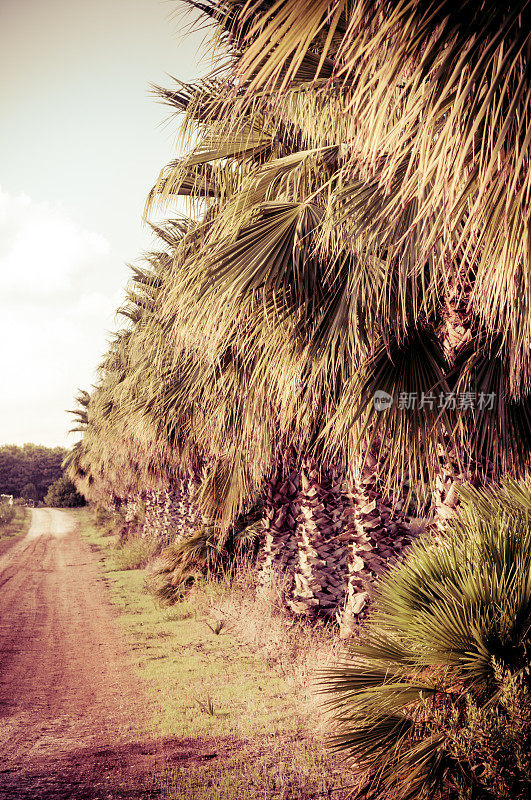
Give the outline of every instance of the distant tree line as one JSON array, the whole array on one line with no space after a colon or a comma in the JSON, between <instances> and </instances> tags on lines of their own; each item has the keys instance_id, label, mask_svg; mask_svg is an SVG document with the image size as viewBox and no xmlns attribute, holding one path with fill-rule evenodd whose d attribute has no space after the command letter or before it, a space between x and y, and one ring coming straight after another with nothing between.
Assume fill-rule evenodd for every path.
<instances>
[{"instance_id":1,"label":"distant tree line","mask_svg":"<svg viewBox=\"0 0 531 800\"><path fill-rule=\"evenodd\" d=\"M66 449L61 447L51 448L29 443L22 446L10 445L0 446L0 493L10 494L16 497L23 497L37 501L43 500L50 486L63 475L62 463L67 453Z\"/></svg>"}]
</instances>

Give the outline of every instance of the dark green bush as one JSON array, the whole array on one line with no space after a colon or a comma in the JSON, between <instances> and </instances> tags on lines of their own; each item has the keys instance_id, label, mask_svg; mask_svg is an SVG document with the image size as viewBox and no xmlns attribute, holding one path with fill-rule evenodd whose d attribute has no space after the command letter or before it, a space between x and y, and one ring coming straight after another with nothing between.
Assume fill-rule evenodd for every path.
<instances>
[{"instance_id":1,"label":"dark green bush","mask_svg":"<svg viewBox=\"0 0 531 800\"><path fill-rule=\"evenodd\" d=\"M479 703L470 692L466 694L463 702L453 703L449 713L435 715L431 725L439 725L445 736L445 748L454 767L447 780L452 779L452 795L460 800L468 800L472 796L480 798L494 798L498 800L525 799L531 797L531 696L528 681L522 673L513 673L500 667L497 671L497 692L490 703Z\"/></svg>"},{"instance_id":2,"label":"dark green bush","mask_svg":"<svg viewBox=\"0 0 531 800\"><path fill-rule=\"evenodd\" d=\"M33 502L37 502L38 498L37 490L36 486L32 483L28 483L22 488L21 493L21 497L25 500L32 500Z\"/></svg>"},{"instance_id":3,"label":"dark green bush","mask_svg":"<svg viewBox=\"0 0 531 800\"><path fill-rule=\"evenodd\" d=\"M413 547L407 559L392 570L379 586L373 615L344 662L323 675L324 690L331 692L337 726L331 745L345 752L365 770L365 790L369 796L413 800L444 798L451 800L500 800L511 797L520 800L531 797L531 772L528 754L531 738L529 706L531 655L531 490L525 484L508 481L498 488L479 491L468 487L461 490L462 505L445 538L436 544L426 537Z\"/></svg>"},{"instance_id":4,"label":"dark green bush","mask_svg":"<svg viewBox=\"0 0 531 800\"><path fill-rule=\"evenodd\" d=\"M33 444L26 444L22 446L10 445L0 445L0 493L12 494L15 498L26 492L28 486L31 486L31 494L26 497L37 502L43 499L50 485L62 475L62 463L68 451L63 448L50 448Z\"/></svg>"},{"instance_id":5,"label":"dark green bush","mask_svg":"<svg viewBox=\"0 0 531 800\"><path fill-rule=\"evenodd\" d=\"M52 507L77 507L85 505L85 498L78 493L74 485L66 476L62 476L51 485L44 499L46 505Z\"/></svg>"}]
</instances>

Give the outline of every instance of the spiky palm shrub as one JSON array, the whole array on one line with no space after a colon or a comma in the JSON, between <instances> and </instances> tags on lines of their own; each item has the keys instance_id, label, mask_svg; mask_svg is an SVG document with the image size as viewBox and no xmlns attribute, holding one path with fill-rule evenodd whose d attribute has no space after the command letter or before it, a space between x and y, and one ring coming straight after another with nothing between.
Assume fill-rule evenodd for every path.
<instances>
[{"instance_id":1,"label":"spiky palm shrub","mask_svg":"<svg viewBox=\"0 0 531 800\"><path fill-rule=\"evenodd\" d=\"M164 604L170 605L183 598L197 580L202 578L218 580L222 578L228 578L233 574L236 567L255 552L259 537L260 524L255 515L240 519L240 524L224 536L212 526L202 526L190 535L166 548L161 555L162 563L153 574L152 583L153 594Z\"/></svg>"},{"instance_id":2,"label":"spiky palm shrub","mask_svg":"<svg viewBox=\"0 0 531 800\"><path fill-rule=\"evenodd\" d=\"M376 608L362 634L342 663L324 674L324 690L332 693L330 701L335 709L335 729L331 745L344 752L365 771L365 788L369 796L393 797L399 800L427 798L527 798L531 789L531 760L525 754L531 740L531 718L527 706L531 684L531 485L508 480L497 488L479 490L464 486L460 491L462 504L438 547L427 538L414 545L406 560L384 577L377 591ZM512 751L504 751L502 732L505 726L507 743L512 739Z\"/></svg>"}]
</instances>

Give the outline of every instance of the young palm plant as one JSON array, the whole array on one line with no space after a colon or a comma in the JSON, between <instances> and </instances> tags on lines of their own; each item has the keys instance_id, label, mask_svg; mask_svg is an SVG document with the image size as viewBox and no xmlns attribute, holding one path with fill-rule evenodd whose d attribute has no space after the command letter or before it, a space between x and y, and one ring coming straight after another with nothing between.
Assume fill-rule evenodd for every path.
<instances>
[{"instance_id":1,"label":"young palm plant","mask_svg":"<svg viewBox=\"0 0 531 800\"><path fill-rule=\"evenodd\" d=\"M323 686L335 711L336 732L330 741L363 769L367 796L387 796L403 800L417 798L478 798L527 797L531 787L531 762L525 754L531 739L531 717L525 709L531 687L531 484L508 480L491 489L460 488L461 506L438 547L426 538L413 546L407 558L382 580L377 590L376 611L342 663L323 674ZM499 746L501 732L505 727L507 750ZM507 686L511 687L514 702L506 704ZM462 741L470 741L476 740L467 753Z\"/></svg>"}]
</instances>

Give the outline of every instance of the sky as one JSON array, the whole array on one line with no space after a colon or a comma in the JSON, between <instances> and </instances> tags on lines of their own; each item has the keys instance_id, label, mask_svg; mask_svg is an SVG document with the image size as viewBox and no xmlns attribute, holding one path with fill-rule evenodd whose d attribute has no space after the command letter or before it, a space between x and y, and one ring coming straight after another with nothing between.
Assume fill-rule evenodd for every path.
<instances>
[{"instance_id":1,"label":"sky","mask_svg":"<svg viewBox=\"0 0 531 800\"><path fill-rule=\"evenodd\" d=\"M177 123L150 93L150 84L172 86L170 75L189 81L206 70L204 32L188 32L191 19L181 2L163 0L0 0L0 445L33 442L50 446L71 446L78 437L66 434L72 422L65 410L73 407L77 388L90 389L111 332L121 326L115 316L130 272L125 264L135 262L154 240L141 220L145 199L162 166L175 157Z\"/></svg>"}]
</instances>

